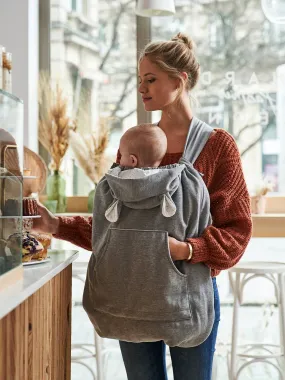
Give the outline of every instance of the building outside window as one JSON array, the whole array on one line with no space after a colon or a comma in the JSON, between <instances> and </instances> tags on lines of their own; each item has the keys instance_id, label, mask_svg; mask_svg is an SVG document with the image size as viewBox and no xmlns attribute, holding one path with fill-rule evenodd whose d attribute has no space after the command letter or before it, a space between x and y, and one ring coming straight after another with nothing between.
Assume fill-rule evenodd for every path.
<instances>
[{"instance_id":1,"label":"building outside window","mask_svg":"<svg viewBox=\"0 0 285 380\"><path fill-rule=\"evenodd\" d=\"M214 127L227 129L236 139L242 158L243 166L249 189L252 192L265 175L275 183L274 191L285 191L285 177L282 173L282 153L280 147L284 141L281 125L284 121L279 115L278 98L283 96L280 76L285 54L285 25L272 25L265 17L262 11L259 0L244 1L232 0L211 0L195 1L176 0L176 15L166 18L152 17L151 22L151 40L165 40L182 31L192 37L197 47L197 53L201 68L201 76L199 84L192 94L194 110L199 117ZM101 117L107 119L112 132L108 149L108 155L115 157L119 139L124 130L136 124L137 114L136 92L137 82L135 0L111 0L107 2L102 0L66 0L65 7L62 1L53 0L51 16L51 76L60 75L71 94L70 111L76 114L76 109L84 109L89 113L91 120L90 125L82 127L85 131L96 128ZM69 194L86 194L91 186L68 152L66 164L69 174ZM266 164L267 156L275 157L274 170ZM160 113L154 111L152 121L158 121ZM72 179L74 170L77 174L78 180ZM269 131L275 131L274 138L269 135ZM86 18L84 13L88 8L88 13Z\"/></svg>"},{"instance_id":2,"label":"building outside window","mask_svg":"<svg viewBox=\"0 0 285 380\"><path fill-rule=\"evenodd\" d=\"M152 40L169 39L178 32L183 32L191 36L196 44L196 49L201 69L201 80L194 93L196 100L196 111L199 117L214 127L227 129L236 139L242 158L243 166L249 190L253 192L256 186L265 175L275 183L274 191L285 191L285 186L280 157L281 152L280 148L285 142L279 131L284 120L276 116L282 112L277 100L281 96L282 86L277 76L278 69L284 63L285 49L285 25L273 25L267 21L262 11L259 0L243 1L233 0L203 1L194 2L176 1L176 14L165 23L163 18L152 18Z\"/></svg>"},{"instance_id":3,"label":"building outside window","mask_svg":"<svg viewBox=\"0 0 285 380\"><path fill-rule=\"evenodd\" d=\"M103 118L110 128L110 139L107 151L110 162L115 159L120 137L124 130L136 124L137 117L136 112L136 29L135 0L122 1L114 0L107 1L99 0L68 0L64 1L54 0L51 3L51 78L55 81L59 79L69 96L69 111L71 115L80 119L80 115L84 114L86 122L78 124L78 131L83 134L98 130L99 123ZM64 169L67 179L67 195L87 195L93 185L85 175L73 157L72 150L69 149L64 161Z\"/></svg>"}]
</instances>

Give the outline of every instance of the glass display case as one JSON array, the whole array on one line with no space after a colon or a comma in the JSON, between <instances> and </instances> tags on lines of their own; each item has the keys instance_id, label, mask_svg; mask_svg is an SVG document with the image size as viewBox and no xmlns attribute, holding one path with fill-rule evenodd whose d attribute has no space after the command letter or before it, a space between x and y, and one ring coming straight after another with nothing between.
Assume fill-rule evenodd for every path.
<instances>
[{"instance_id":1,"label":"glass display case","mask_svg":"<svg viewBox=\"0 0 285 380\"><path fill-rule=\"evenodd\" d=\"M23 166L23 102L15 96L0 89L0 276L22 264L22 225L23 221L22 202L22 192L23 178L22 174Z\"/></svg>"}]
</instances>

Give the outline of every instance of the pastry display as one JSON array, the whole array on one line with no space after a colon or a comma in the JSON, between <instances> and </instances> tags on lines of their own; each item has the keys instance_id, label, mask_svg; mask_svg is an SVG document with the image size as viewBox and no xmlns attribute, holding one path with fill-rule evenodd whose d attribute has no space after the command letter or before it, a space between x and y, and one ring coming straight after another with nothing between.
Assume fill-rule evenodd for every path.
<instances>
[{"instance_id":1,"label":"pastry display","mask_svg":"<svg viewBox=\"0 0 285 380\"><path fill-rule=\"evenodd\" d=\"M41 260L46 259L47 255L48 248L50 247L51 241L52 236L48 234L38 233L33 233L33 237L36 238L37 241L42 244L43 248L43 250L35 255L33 257L34 260Z\"/></svg>"},{"instance_id":2,"label":"pastry display","mask_svg":"<svg viewBox=\"0 0 285 380\"><path fill-rule=\"evenodd\" d=\"M38 207L37 202L35 198L28 197L24 197L26 198L23 198L23 216L34 216L38 215Z\"/></svg>"},{"instance_id":3,"label":"pastry display","mask_svg":"<svg viewBox=\"0 0 285 380\"><path fill-rule=\"evenodd\" d=\"M14 254L18 254L20 251L22 254L22 261L25 262L31 261L35 257L44 250L44 249L41 243L33 236L26 232L21 234L19 233L12 234L8 239L7 242L7 248L9 248L11 253Z\"/></svg>"},{"instance_id":4,"label":"pastry display","mask_svg":"<svg viewBox=\"0 0 285 380\"><path fill-rule=\"evenodd\" d=\"M17 216L21 215L21 205L18 199L7 199L5 202L2 212L3 216Z\"/></svg>"}]
</instances>

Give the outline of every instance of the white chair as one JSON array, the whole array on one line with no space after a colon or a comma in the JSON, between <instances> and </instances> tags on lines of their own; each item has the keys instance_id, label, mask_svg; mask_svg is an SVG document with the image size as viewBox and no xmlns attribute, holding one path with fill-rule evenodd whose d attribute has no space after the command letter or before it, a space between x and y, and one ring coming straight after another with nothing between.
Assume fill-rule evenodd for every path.
<instances>
[{"instance_id":1,"label":"white chair","mask_svg":"<svg viewBox=\"0 0 285 380\"><path fill-rule=\"evenodd\" d=\"M88 369L93 379L94 380L105 380L105 365L107 360L106 356L114 350L104 348L104 341L95 331L93 328L94 334L94 344L86 343L72 344L71 348L72 352L71 359L72 363L76 363L81 365ZM72 273L72 278L85 283L86 272L88 263L86 262L79 262L75 261L73 264ZM91 367L82 360L93 358L94 358L96 362L96 375ZM81 352L77 354L73 352Z\"/></svg>"},{"instance_id":2,"label":"white chair","mask_svg":"<svg viewBox=\"0 0 285 380\"><path fill-rule=\"evenodd\" d=\"M260 362L264 362L276 368L279 374L280 380L285 380L285 357L284 353L285 333L285 291L284 287L285 263L267 262L241 262L229 270L229 276L234 296L231 351L228 359L229 372L229 380L237 380L245 368L253 363ZM267 279L273 284L276 298L279 309L280 345L261 343L256 343L244 345L238 345L238 327L240 306L243 302L244 287L249 281L257 277L261 277ZM239 365L238 359L244 360L244 363ZM257 350L265 353L253 353Z\"/></svg>"}]
</instances>

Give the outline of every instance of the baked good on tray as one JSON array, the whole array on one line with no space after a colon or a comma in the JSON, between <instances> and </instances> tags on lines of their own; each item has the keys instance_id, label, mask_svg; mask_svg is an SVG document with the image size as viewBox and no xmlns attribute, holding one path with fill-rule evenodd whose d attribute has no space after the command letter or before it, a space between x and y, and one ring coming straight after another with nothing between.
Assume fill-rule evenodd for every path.
<instances>
[{"instance_id":1,"label":"baked good on tray","mask_svg":"<svg viewBox=\"0 0 285 380\"><path fill-rule=\"evenodd\" d=\"M35 198L28 197L24 197L23 200L23 216L34 216L38 215L38 207L37 202Z\"/></svg>"},{"instance_id":2,"label":"baked good on tray","mask_svg":"<svg viewBox=\"0 0 285 380\"><path fill-rule=\"evenodd\" d=\"M21 204L19 200L20 199L12 199L12 198L6 200L2 211L3 216L20 216L21 214ZM37 216L38 214L38 205L36 199L31 197L24 197L22 201L23 215L24 216Z\"/></svg>"},{"instance_id":3,"label":"baked good on tray","mask_svg":"<svg viewBox=\"0 0 285 380\"><path fill-rule=\"evenodd\" d=\"M16 254L20 252L22 253L22 261L25 262L31 261L35 257L44 250L43 246L42 245L37 239L27 232L21 234L19 233L12 234L7 240L7 248L9 248L12 254ZM22 239L22 246L21 243L21 237Z\"/></svg>"},{"instance_id":4,"label":"baked good on tray","mask_svg":"<svg viewBox=\"0 0 285 380\"><path fill-rule=\"evenodd\" d=\"M3 216L20 216L21 214L21 204L19 200L17 199L12 199L12 198L6 200L2 211Z\"/></svg>"},{"instance_id":5,"label":"baked good on tray","mask_svg":"<svg viewBox=\"0 0 285 380\"><path fill-rule=\"evenodd\" d=\"M47 256L47 251L50 246L51 242L51 235L47 234L39 233L34 233L33 231L33 235L35 239L39 241L39 243L41 243L43 247L43 250L37 253L33 258L33 259L38 260L42 260L46 258Z\"/></svg>"}]
</instances>

